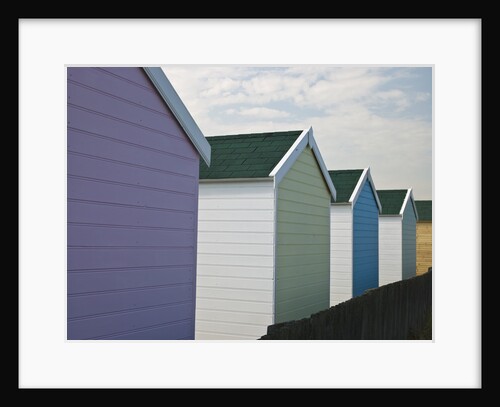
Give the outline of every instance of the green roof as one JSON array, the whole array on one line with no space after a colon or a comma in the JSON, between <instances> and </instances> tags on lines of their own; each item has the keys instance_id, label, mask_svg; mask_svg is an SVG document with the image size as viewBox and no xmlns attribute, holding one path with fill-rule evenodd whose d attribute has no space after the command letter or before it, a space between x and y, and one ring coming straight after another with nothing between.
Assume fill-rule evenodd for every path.
<instances>
[{"instance_id":1,"label":"green roof","mask_svg":"<svg viewBox=\"0 0 500 407\"><path fill-rule=\"evenodd\" d=\"M415 203L417 208L419 221L432 221L432 200L416 200Z\"/></svg>"},{"instance_id":2,"label":"green roof","mask_svg":"<svg viewBox=\"0 0 500 407\"><path fill-rule=\"evenodd\" d=\"M209 168L204 161L200 161L200 179L218 179L247 178L268 177L270 173L290 148L303 131L295 131L260 133L217 136L205 137L211 146L211 164Z\"/></svg>"},{"instance_id":3,"label":"green roof","mask_svg":"<svg viewBox=\"0 0 500 407\"><path fill-rule=\"evenodd\" d=\"M400 190L376 190L382 207L382 215L396 215L400 213L405 198L408 191L409 190L405 189Z\"/></svg>"},{"instance_id":4,"label":"green roof","mask_svg":"<svg viewBox=\"0 0 500 407\"><path fill-rule=\"evenodd\" d=\"M350 170L334 170L328 171L336 190L337 195L336 198L337 198L335 202L348 202L356 186L363 171L362 169L354 169Z\"/></svg>"}]
</instances>

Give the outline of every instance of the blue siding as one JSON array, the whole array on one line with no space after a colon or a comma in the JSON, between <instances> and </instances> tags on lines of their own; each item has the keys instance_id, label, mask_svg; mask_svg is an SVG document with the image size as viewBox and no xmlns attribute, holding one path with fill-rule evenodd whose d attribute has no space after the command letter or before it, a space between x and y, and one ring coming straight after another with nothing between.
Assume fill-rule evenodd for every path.
<instances>
[{"instance_id":1,"label":"blue siding","mask_svg":"<svg viewBox=\"0 0 500 407\"><path fill-rule=\"evenodd\" d=\"M378 258L378 218L379 214L378 209L372 188L370 183L366 181L358 198L354 206L353 219L353 296L357 296L362 294L368 289L378 287L378 267L379 263Z\"/></svg>"},{"instance_id":2,"label":"blue siding","mask_svg":"<svg viewBox=\"0 0 500 407\"><path fill-rule=\"evenodd\" d=\"M402 279L406 279L416 275L416 217L412 203L408 202L404 212L402 226L402 260L403 266L402 275Z\"/></svg>"},{"instance_id":3,"label":"blue siding","mask_svg":"<svg viewBox=\"0 0 500 407\"><path fill-rule=\"evenodd\" d=\"M171 112L141 68L68 68L67 93L67 339L194 339L198 183L199 155Z\"/></svg>"}]
</instances>

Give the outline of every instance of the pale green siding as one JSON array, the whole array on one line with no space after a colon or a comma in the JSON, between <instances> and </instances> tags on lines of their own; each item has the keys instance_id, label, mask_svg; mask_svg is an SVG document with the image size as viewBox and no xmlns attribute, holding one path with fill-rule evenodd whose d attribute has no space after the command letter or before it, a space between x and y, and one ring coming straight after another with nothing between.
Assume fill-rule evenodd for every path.
<instances>
[{"instance_id":1,"label":"pale green siding","mask_svg":"<svg viewBox=\"0 0 500 407\"><path fill-rule=\"evenodd\" d=\"M330 206L331 198L328 189L316 160L310 148L306 148L280 183L278 187L276 250L276 296L275 300L276 312L275 323L302 318L329 307L330 239Z\"/></svg>"}]
</instances>

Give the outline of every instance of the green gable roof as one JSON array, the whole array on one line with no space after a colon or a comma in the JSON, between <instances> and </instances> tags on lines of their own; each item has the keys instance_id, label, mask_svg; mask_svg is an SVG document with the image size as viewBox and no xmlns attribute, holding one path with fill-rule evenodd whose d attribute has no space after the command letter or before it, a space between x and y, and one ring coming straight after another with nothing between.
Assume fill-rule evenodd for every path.
<instances>
[{"instance_id":1,"label":"green gable roof","mask_svg":"<svg viewBox=\"0 0 500 407\"><path fill-rule=\"evenodd\" d=\"M432 221L432 201L430 200L416 200L415 203L417 208L419 221Z\"/></svg>"},{"instance_id":2,"label":"green gable roof","mask_svg":"<svg viewBox=\"0 0 500 407\"><path fill-rule=\"evenodd\" d=\"M299 130L296 131L244 134L205 137L211 146L211 164L209 168L204 161L200 161L200 179L216 179L247 178L268 177L268 175L290 148L303 131Z\"/></svg>"},{"instance_id":3,"label":"green gable roof","mask_svg":"<svg viewBox=\"0 0 500 407\"><path fill-rule=\"evenodd\" d=\"M334 170L328 171L334 185L337 193L337 197L336 202L348 202L356 186L363 171L362 169L354 169L352 170Z\"/></svg>"},{"instance_id":4,"label":"green gable roof","mask_svg":"<svg viewBox=\"0 0 500 407\"><path fill-rule=\"evenodd\" d=\"M382 215L396 215L400 213L405 197L408 192L407 188L402 190L376 190L382 207Z\"/></svg>"}]
</instances>

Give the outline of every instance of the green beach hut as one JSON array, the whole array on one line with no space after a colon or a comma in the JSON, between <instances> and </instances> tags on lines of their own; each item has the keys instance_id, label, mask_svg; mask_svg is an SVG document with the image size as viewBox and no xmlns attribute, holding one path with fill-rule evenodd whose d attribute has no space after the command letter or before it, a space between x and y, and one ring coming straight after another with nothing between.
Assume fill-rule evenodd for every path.
<instances>
[{"instance_id":1,"label":"green beach hut","mask_svg":"<svg viewBox=\"0 0 500 407\"><path fill-rule=\"evenodd\" d=\"M266 333L267 325L302 318L329 307L330 255L330 204L335 198L336 192L310 128L305 130L206 137L212 148L211 166L200 163L199 220L198 235L196 319L195 339L257 339Z\"/></svg>"}]
</instances>

